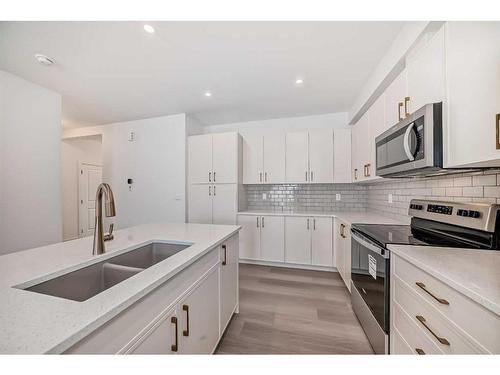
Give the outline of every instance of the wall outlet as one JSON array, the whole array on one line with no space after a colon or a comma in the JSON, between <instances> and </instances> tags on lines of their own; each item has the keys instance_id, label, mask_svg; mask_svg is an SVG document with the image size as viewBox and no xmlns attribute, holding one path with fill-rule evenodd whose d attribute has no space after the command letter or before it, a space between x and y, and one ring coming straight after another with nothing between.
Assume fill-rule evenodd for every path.
<instances>
[{"instance_id":1,"label":"wall outlet","mask_svg":"<svg viewBox=\"0 0 500 375\"><path fill-rule=\"evenodd\" d=\"M340 201L341 199L341 194L340 193L336 193L335 198L336 196L336 201Z\"/></svg>"},{"instance_id":2,"label":"wall outlet","mask_svg":"<svg viewBox=\"0 0 500 375\"><path fill-rule=\"evenodd\" d=\"M393 202L393 196L392 194L388 194L388 203L392 204Z\"/></svg>"},{"instance_id":3,"label":"wall outlet","mask_svg":"<svg viewBox=\"0 0 500 375\"><path fill-rule=\"evenodd\" d=\"M267 195L268 194L264 193L262 195L262 200L267 200Z\"/></svg>"}]
</instances>

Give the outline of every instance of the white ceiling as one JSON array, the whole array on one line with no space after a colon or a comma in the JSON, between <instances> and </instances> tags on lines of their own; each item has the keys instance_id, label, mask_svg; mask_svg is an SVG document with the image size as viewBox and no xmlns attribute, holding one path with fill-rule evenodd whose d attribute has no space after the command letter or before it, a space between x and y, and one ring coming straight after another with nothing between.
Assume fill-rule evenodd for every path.
<instances>
[{"instance_id":1,"label":"white ceiling","mask_svg":"<svg viewBox=\"0 0 500 375\"><path fill-rule=\"evenodd\" d=\"M155 35L144 32L142 22L0 22L0 68L61 93L63 97L63 125L68 126L80 126L100 124L186 112L206 124L214 124L347 111L366 80L403 26L404 22L150 22L156 29ZM33 57L35 53L45 54L57 62L49 68L38 64ZM304 79L303 87L296 87L294 83L297 76ZM210 99L203 95L207 89L214 94Z\"/></svg>"}]
</instances>

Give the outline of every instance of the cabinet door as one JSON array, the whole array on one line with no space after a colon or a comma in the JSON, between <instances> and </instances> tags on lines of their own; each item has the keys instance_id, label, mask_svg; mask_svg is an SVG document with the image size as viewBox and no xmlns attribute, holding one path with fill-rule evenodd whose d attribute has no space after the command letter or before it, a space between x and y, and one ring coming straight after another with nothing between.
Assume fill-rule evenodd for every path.
<instances>
[{"instance_id":1,"label":"cabinet door","mask_svg":"<svg viewBox=\"0 0 500 375\"><path fill-rule=\"evenodd\" d=\"M239 259L238 250L238 235L235 235L221 245L220 294L220 330L221 335L229 322L238 302L238 263Z\"/></svg>"},{"instance_id":2,"label":"cabinet door","mask_svg":"<svg viewBox=\"0 0 500 375\"><path fill-rule=\"evenodd\" d=\"M243 184L257 184L263 182L263 157L264 153L263 138L262 136L245 136L243 139Z\"/></svg>"},{"instance_id":3,"label":"cabinet door","mask_svg":"<svg viewBox=\"0 0 500 375\"><path fill-rule=\"evenodd\" d=\"M239 257L242 259L259 260L261 251L260 250L260 216L248 215L238 215L237 218L238 224L242 227L239 233Z\"/></svg>"},{"instance_id":4,"label":"cabinet door","mask_svg":"<svg viewBox=\"0 0 500 375\"><path fill-rule=\"evenodd\" d=\"M345 278L344 280L350 293L351 291L351 238L350 225L345 225L344 233L345 237L342 238L343 242L342 248L343 252L345 272Z\"/></svg>"},{"instance_id":5,"label":"cabinet door","mask_svg":"<svg viewBox=\"0 0 500 375\"><path fill-rule=\"evenodd\" d=\"M405 115L404 111L404 107L400 107L398 103L404 104L404 100L407 95L407 83L406 70L403 70L394 80L388 87L384 92L385 122L385 128L388 129L393 126L397 124Z\"/></svg>"},{"instance_id":6,"label":"cabinet door","mask_svg":"<svg viewBox=\"0 0 500 375\"><path fill-rule=\"evenodd\" d=\"M381 178L376 176L376 148L375 141L376 137L382 133L386 130L385 125L385 106L384 95L382 94L374 103L370 108L368 112L369 118L369 160L367 168L368 179L372 179Z\"/></svg>"},{"instance_id":7,"label":"cabinet door","mask_svg":"<svg viewBox=\"0 0 500 375\"><path fill-rule=\"evenodd\" d=\"M237 171L238 169L238 133L221 133L219 134L213 134L212 149L213 160L212 173L213 171L212 181L216 183L237 183L238 177Z\"/></svg>"},{"instance_id":8,"label":"cabinet door","mask_svg":"<svg viewBox=\"0 0 500 375\"><path fill-rule=\"evenodd\" d=\"M199 223L212 224L212 199L213 189L212 185L200 184L190 184L189 201L189 223Z\"/></svg>"},{"instance_id":9,"label":"cabinet door","mask_svg":"<svg viewBox=\"0 0 500 375\"><path fill-rule=\"evenodd\" d=\"M333 147L333 130L328 130L326 131L309 131L309 157L310 183L333 183L334 148Z\"/></svg>"},{"instance_id":10,"label":"cabinet door","mask_svg":"<svg viewBox=\"0 0 500 375\"><path fill-rule=\"evenodd\" d=\"M286 218L279 216L262 216L260 224L261 226L261 254L260 258L261 260L277 262L284 262L285 248L284 222Z\"/></svg>"},{"instance_id":11,"label":"cabinet door","mask_svg":"<svg viewBox=\"0 0 500 375\"><path fill-rule=\"evenodd\" d=\"M354 177L353 181L361 181L365 180L369 177L367 171L370 167L373 171L373 166L369 166L370 162L369 127L369 115L367 111L358 121L354 126L353 131L353 143L356 145L353 149L353 160L355 161L355 165L353 165L354 171Z\"/></svg>"},{"instance_id":12,"label":"cabinet door","mask_svg":"<svg viewBox=\"0 0 500 375\"><path fill-rule=\"evenodd\" d=\"M177 353L179 348L176 345L178 342L180 332L177 328L177 338L176 335L176 325L178 324L176 310L173 309L168 312L145 334L141 337L127 353L128 354L173 354Z\"/></svg>"},{"instance_id":13,"label":"cabinet door","mask_svg":"<svg viewBox=\"0 0 500 375\"><path fill-rule=\"evenodd\" d=\"M179 338L179 349L181 354L211 354L214 350L219 338L219 274L218 269L214 268L212 272L193 289L179 304L178 310L180 315Z\"/></svg>"},{"instance_id":14,"label":"cabinet door","mask_svg":"<svg viewBox=\"0 0 500 375\"><path fill-rule=\"evenodd\" d=\"M311 264L311 239L312 219L307 217L285 217L285 240L286 248L285 259L286 263L307 264Z\"/></svg>"},{"instance_id":15,"label":"cabinet door","mask_svg":"<svg viewBox=\"0 0 500 375\"><path fill-rule=\"evenodd\" d=\"M189 183L207 183L212 181L212 135L198 135L188 137L188 146L189 152L188 156L189 162L188 161L189 171L188 169L189 177Z\"/></svg>"},{"instance_id":16,"label":"cabinet door","mask_svg":"<svg viewBox=\"0 0 500 375\"><path fill-rule=\"evenodd\" d=\"M406 63L409 101L406 109L410 114L429 103L440 102L445 100L445 56L444 27L442 27L420 48L407 58Z\"/></svg>"},{"instance_id":17,"label":"cabinet door","mask_svg":"<svg viewBox=\"0 0 500 375\"><path fill-rule=\"evenodd\" d=\"M236 224L237 206L238 208L237 194L238 184L217 184L212 187L213 206L212 211L212 224Z\"/></svg>"},{"instance_id":18,"label":"cabinet door","mask_svg":"<svg viewBox=\"0 0 500 375\"><path fill-rule=\"evenodd\" d=\"M264 136L264 165L263 172L264 174L263 179L265 183L286 183L285 172L286 139L284 134L277 134L275 135L268 135Z\"/></svg>"},{"instance_id":19,"label":"cabinet door","mask_svg":"<svg viewBox=\"0 0 500 375\"><path fill-rule=\"evenodd\" d=\"M309 182L308 146L308 131L303 132L294 132L286 134L286 178L287 182L296 183L300 183Z\"/></svg>"},{"instance_id":20,"label":"cabinet door","mask_svg":"<svg viewBox=\"0 0 500 375\"><path fill-rule=\"evenodd\" d=\"M351 183L351 129L335 129L334 132L334 183Z\"/></svg>"},{"instance_id":21,"label":"cabinet door","mask_svg":"<svg viewBox=\"0 0 500 375\"><path fill-rule=\"evenodd\" d=\"M331 267L333 266L333 249L332 245L333 237L332 229L333 225L331 218L318 218L312 218L312 234L311 241L312 261L312 265Z\"/></svg>"},{"instance_id":22,"label":"cabinet door","mask_svg":"<svg viewBox=\"0 0 500 375\"><path fill-rule=\"evenodd\" d=\"M360 127L356 124L352 126L351 137L351 181L356 182L360 180L361 176L359 169L360 159L360 155L358 154L359 142L359 136L360 130L359 132Z\"/></svg>"},{"instance_id":23,"label":"cabinet door","mask_svg":"<svg viewBox=\"0 0 500 375\"><path fill-rule=\"evenodd\" d=\"M449 116L444 136L445 158L444 162L446 167L453 167L476 163L480 166L500 166L500 150L496 148L496 118L500 113L500 22L447 22L445 26L447 37L446 51Z\"/></svg>"},{"instance_id":24,"label":"cabinet door","mask_svg":"<svg viewBox=\"0 0 500 375\"><path fill-rule=\"evenodd\" d=\"M342 275L344 271L343 266L342 254L343 254L342 248L343 242L342 244L341 227L341 220L334 218L333 238L333 242L334 266L337 268L338 272Z\"/></svg>"}]
</instances>

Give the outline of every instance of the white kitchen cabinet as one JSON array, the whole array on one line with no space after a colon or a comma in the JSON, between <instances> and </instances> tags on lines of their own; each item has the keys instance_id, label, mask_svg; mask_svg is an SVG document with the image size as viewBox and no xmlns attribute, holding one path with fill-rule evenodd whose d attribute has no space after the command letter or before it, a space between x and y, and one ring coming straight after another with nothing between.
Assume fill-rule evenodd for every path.
<instances>
[{"instance_id":1,"label":"white kitchen cabinet","mask_svg":"<svg viewBox=\"0 0 500 375\"><path fill-rule=\"evenodd\" d=\"M307 130L300 132L292 132L286 134L286 178L287 182L296 183L304 183L309 182L309 177L308 134Z\"/></svg>"},{"instance_id":2,"label":"white kitchen cabinet","mask_svg":"<svg viewBox=\"0 0 500 375\"><path fill-rule=\"evenodd\" d=\"M199 184L193 184L190 186L189 197L189 222L194 223L212 223L212 212L213 202L212 195L213 185Z\"/></svg>"},{"instance_id":3,"label":"white kitchen cabinet","mask_svg":"<svg viewBox=\"0 0 500 375\"><path fill-rule=\"evenodd\" d=\"M426 104L445 101L445 39L444 26L428 37L427 41L422 42L422 46L418 48L406 58L406 67L408 94L408 98L405 103L404 108L405 112L410 114L419 109Z\"/></svg>"},{"instance_id":4,"label":"white kitchen cabinet","mask_svg":"<svg viewBox=\"0 0 500 375\"><path fill-rule=\"evenodd\" d=\"M374 167L371 162L370 147L375 144L370 139L369 118L369 114L367 111L353 127L352 134L352 170L353 182L364 181L374 174Z\"/></svg>"},{"instance_id":5,"label":"white kitchen cabinet","mask_svg":"<svg viewBox=\"0 0 500 375\"><path fill-rule=\"evenodd\" d=\"M240 238L239 250L241 259L258 260L260 259L260 216L250 215L238 215L238 219L237 224L241 226L240 234L239 238Z\"/></svg>"},{"instance_id":6,"label":"white kitchen cabinet","mask_svg":"<svg viewBox=\"0 0 500 375\"><path fill-rule=\"evenodd\" d=\"M234 236L221 245L220 287L220 332L222 333L227 326L234 312L238 305L238 266L239 262L238 241L238 236Z\"/></svg>"},{"instance_id":7,"label":"white kitchen cabinet","mask_svg":"<svg viewBox=\"0 0 500 375\"><path fill-rule=\"evenodd\" d=\"M309 152L309 182L314 183L333 183L334 179L334 155L333 132L332 130L317 130L313 131L309 131L309 144L308 148Z\"/></svg>"},{"instance_id":8,"label":"white kitchen cabinet","mask_svg":"<svg viewBox=\"0 0 500 375\"><path fill-rule=\"evenodd\" d=\"M333 254L333 235L332 231L333 227L331 218L312 217L311 244L311 261L312 265L330 267L335 266Z\"/></svg>"},{"instance_id":9,"label":"white kitchen cabinet","mask_svg":"<svg viewBox=\"0 0 500 375\"><path fill-rule=\"evenodd\" d=\"M384 93L385 121L385 128L388 129L395 125L405 117L404 105L405 99L408 95L406 70L403 70L386 89Z\"/></svg>"},{"instance_id":10,"label":"white kitchen cabinet","mask_svg":"<svg viewBox=\"0 0 500 375\"><path fill-rule=\"evenodd\" d=\"M215 269L183 298L179 304L179 311L180 315L179 324L179 351L183 354L209 354L213 352L218 341L219 337L219 271Z\"/></svg>"},{"instance_id":11,"label":"white kitchen cabinet","mask_svg":"<svg viewBox=\"0 0 500 375\"><path fill-rule=\"evenodd\" d=\"M240 140L239 133L227 133L198 135L188 137L188 171L190 184L207 183L238 183L239 150Z\"/></svg>"},{"instance_id":12,"label":"white kitchen cabinet","mask_svg":"<svg viewBox=\"0 0 500 375\"><path fill-rule=\"evenodd\" d=\"M448 97L448 117L444 134L445 149L444 162L445 167L453 167L470 165L475 166L500 166L500 149L497 145L499 135L500 119L500 22L447 22L445 26L446 36L446 65Z\"/></svg>"},{"instance_id":13,"label":"white kitchen cabinet","mask_svg":"<svg viewBox=\"0 0 500 375\"><path fill-rule=\"evenodd\" d=\"M284 217L280 216L267 216L245 215L238 215L238 224L242 226L240 237L240 259L258 260L284 263L284 248L285 244L284 231Z\"/></svg>"},{"instance_id":14,"label":"white kitchen cabinet","mask_svg":"<svg viewBox=\"0 0 500 375\"><path fill-rule=\"evenodd\" d=\"M334 168L334 183L352 183L351 168L351 129L334 129L334 144L333 148L334 152L334 160L333 164Z\"/></svg>"},{"instance_id":15,"label":"white kitchen cabinet","mask_svg":"<svg viewBox=\"0 0 500 375\"><path fill-rule=\"evenodd\" d=\"M348 290L351 291L351 287L350 283L351 279L351 250L350 225L344 222L339 219L335 218L334 221L334 254L336 267Z\"/></svg>"},{"instance_id":16,"label":"white kitchen cabinet","mask_svg":"<svg viewBox=\"0 0 500 375\"><path fill-rule=\"evenodd\" d=\"M284 134L269 134L271 135L257 136L253 135L245 136L243 140L243 184L274 183L282 183L286 181L285 176L285 159L286 151Z\"/></svg>"},{"instance_id":17,"label":"white kitchen cabinet","mask_svg":"<svg viewBox=\"0 0 500 375\"><path fill-rule=\"evenodd\" d=\"M370 108L368 112L369 124L369 138L368 142L369 150L369 160L366 166L366 178L370 180L378 179L382 177L376 176L376 137L383 133L386 129L385 112L385 96L383 93L374 103Z\"/></svg>"},{"instance_id":18,"label":"white kitchen cabinet","mask_svg":"<svg viewBox=\"0 0 500 375\"><path fill-rule=\"evenodd\" d=\"M234 224L236 221L236 213L238 209L238 186L235 184L216 184L212 186L212 224Z\"/></svg>"},{"instance_id":19,"label":"white kitchen cabinet","mask_svg":"<svg viewBox=\"0 0 500 375\"><path fill-rule=\"evenodd\" d=\"M291 216L285 218L285 262L295 264L311 264L311 237L310 233L311 221L310 217L295 217Z\"/></svg>"}]
</instances>

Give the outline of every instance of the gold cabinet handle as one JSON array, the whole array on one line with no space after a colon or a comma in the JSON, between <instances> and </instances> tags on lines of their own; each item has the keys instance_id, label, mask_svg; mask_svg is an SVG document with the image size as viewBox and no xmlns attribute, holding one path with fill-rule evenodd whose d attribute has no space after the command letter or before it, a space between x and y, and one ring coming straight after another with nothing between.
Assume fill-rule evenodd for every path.
<instances>
[{"instance_id":1,"label":"gold cabinet handle","mask_svg":"<svg viewBox=\"0 0 500 375\"><path fill-rule=\"evenodd\" d=\"M259 177L261 183L262 181L262 175L263 175L261 171L259 174Z\"/></svg>"},{"instance_id":2,"label":"gold cabinet handle","mask_svg":"<svg viewBox=\"0 0 500 375\"><path fill-rule=\"evenodd\" d=\"M171 323L174 324L175 328L175 343L171 345L171 351L176 352L178 351L178 322L177 317L173 316L175 317L171 317Z\"/></svg>"},{"instance_id":3,"label":"gold cabinet handle","mask_svg":"<svg viewBox=\"0 0 500 375\"><path fill-rule=\"evenodd\" d=\"M426 324L426 320L423 316L419 315L416 315L416 319L436 338L441 344L450 346L450 342L445 338L439 336L434 333L430 327Z\"/></svg>"},{"instance_id":4,"label":"gold cabinet handle","mask_svg":"<svg viewBox=\"0 0 500 375\"><path fill-rule=\"evenodd\" d=\"M186 328L187 329L183 330L183 336L189 336L189 306L187 305L183 305L183 311L187 312L186 313Z\"/></svg>"},{"instance_id":5,"label":"gold cabinet handle","mask_svg":"<svg viewBox=\"0 0 500 375\"><path fill-rule=\"evenodd\" d=\"M265 226L264 217L262 217L261 220L262 228L266 227Z\"/></svg>"},{"instance_id":6,"label":"gold cabinet handle","mask_svg":"<svg viewBox=\"0 0 500 375\"><path fill-rule=\"evenodd\" d=\"M354 179L357 180L358 178L357 173L358 169L356 167L354 170Z\"/></svg>"},{"instance_id":7,"label":"gold cabinet handle","mask_svg":"<svg viewBox=\"0 0 500 375\"><path fill-rule=\"evenodd\" d=\"M399 102L398 105L398 117L399 121L403 120L403 117L401 115L401 110L404 105L403 102Z\"/></svg>"},{"instance_id":8,"label":"gold cabinet handle","mask_svg":"<svg viewBox=\"0 0 500 375\"><path fill-rule=\"evenodd\" d=\"M257 215L256 225L258 229L259 227L259 217Z\"/></svg>"},{"instance_id":9,"label":"gold cabinet handle","mask_svg":"<svg viewBox=\"0 0 500 375\"><path fill-rule=\"evenodd\" d=\"M215 183L216 181L216 173L214 170L213 175L213 179Z\"/></svg>"},{"instance_id":10,"label":"gold cabinet handle","mask_svg":"<svg viewBox=\"0 0 500 375\"><path fill-rule=\"evenodd\" d=\"M264 181L267 182L267 172L265 172L264 175Z\"/></svg>"},{"instance_id":11,"label":"gold cabinet handle","mask_svg":"<svg viewBox=\"0 0 500 375\"><path fill-rule=\"evenodd\" d=\"M410 100L410 97L405 97L404 102L405 118L409 116L410 114L408 110L409 105L408 107L408 105Z\"/></svg>"},{"instance_id":12,"label":"gold cabinet handle","mask_svg":"<svg viewBox=\"0 0 500 375\"><path fill-rule=\"evenodd\" d=\"M496 114L496 149L500 149L500 113L498 114Z\"/></svg>"},{"instance_id":13,"label":"gold cabinet handle","mask_svg":"<svg viewBox=\"0 0 500 375\"><path fill-rule=\"evenodd\" d=\"M209 182L211 182L211 176L212 172L210 172L208 173L209 177Z\"/></svg>"},{"instance_id":14,"label":"gold cabinet handle","mask_svg":"<svg viewBox=\"0 0 500 375\"><path fill-rule=\"evenodd\" d=\"M309 222L309 218L307 218L307 230L311 229L310 228Z\"/></svg>"},{"instance_id":15,"label":"gold cabinet handle","mask_svg":"<svg viewBox=\"0 0 500 375\"><path fill-rule=\"evenodd\" d=\"M310 173L310 181L313 182L314 180L314 175L312 170Z\"/></svg>"},{"instance_id":16,"label":"gold cabinet handle","mask_svg":"<svg viewBox=\"0 0 500 375\"><path fill-rule=\"evenodd\" d=\"M415 348L416 353L420 355L425 355L426 353L420 348Z\"/></svg>"},{"instance_id":17,"label":"gold cabinet handle","mask_svg":"<svg viewBox=\"0 0 500 375\"><path fill-rule=\"evenodd\" d=\"M216 196L216 187L214 184L213 189L213 195Z\"/></svg>"},{"instance_id":18,"label":"gold cabinet handle","mask_svg":"<svg viewBox=\"0 0 500 375\"><path fill-rule=\"evenodd\" d=\"M307 183L308 179L308 171L306 171L305 174L305 180Z\"/></svg>"},{"instance_id":19,"label":"gold cabinet handle","mask_svg":"<svg viewBox=\"0 0 500 375\"><path fill-rule=\"evenodd\" d=\"M427 289L425 284L421 282L416 282L415 284L423 290L433 298L440 303L445 305L449 305L449 302L446 300L442 298L440 298L436 296L431 292Z\"/></svg>"},{"instance_id":20,"label":"gold cabinet handle","mask_svg":"<svg viewBox=\"0 0 500 375\"><path fill-rule=\"evenodd\" d=\"M209 187L209 196L211 196L211 184Z\"/></svg>"},{"instance_id":21,"label":"gold cabinet handle","mask_svg":"<svg viewBox=\"0 0 500 375\"><path fill-rule=\"evenodd\" d=\"M316 220L317 219L313 218L313 230L316 230Z\"/></svg>"},{"instance_id":22,"label":"gold cabinet handle","mask_svg":"<svg viewBox=\"0 0 500 375\"><path fill-rule=\"evenodd\" d=\"M371 164L369 162L366 166L366 177L370 177L371 174L370 171Z\"/></svg>"},{"instance_id":23,"label":"gold cabinet handle","mask_svg":"<svg viewBox=\"0 0 500 375\"><path fill-rule=\"evenodd\" d=\"M222 263L223 266L226 266L227 264L227 246L224 244L221 246L223 251L224 255Z\"/></svg>"}]
</instances>

